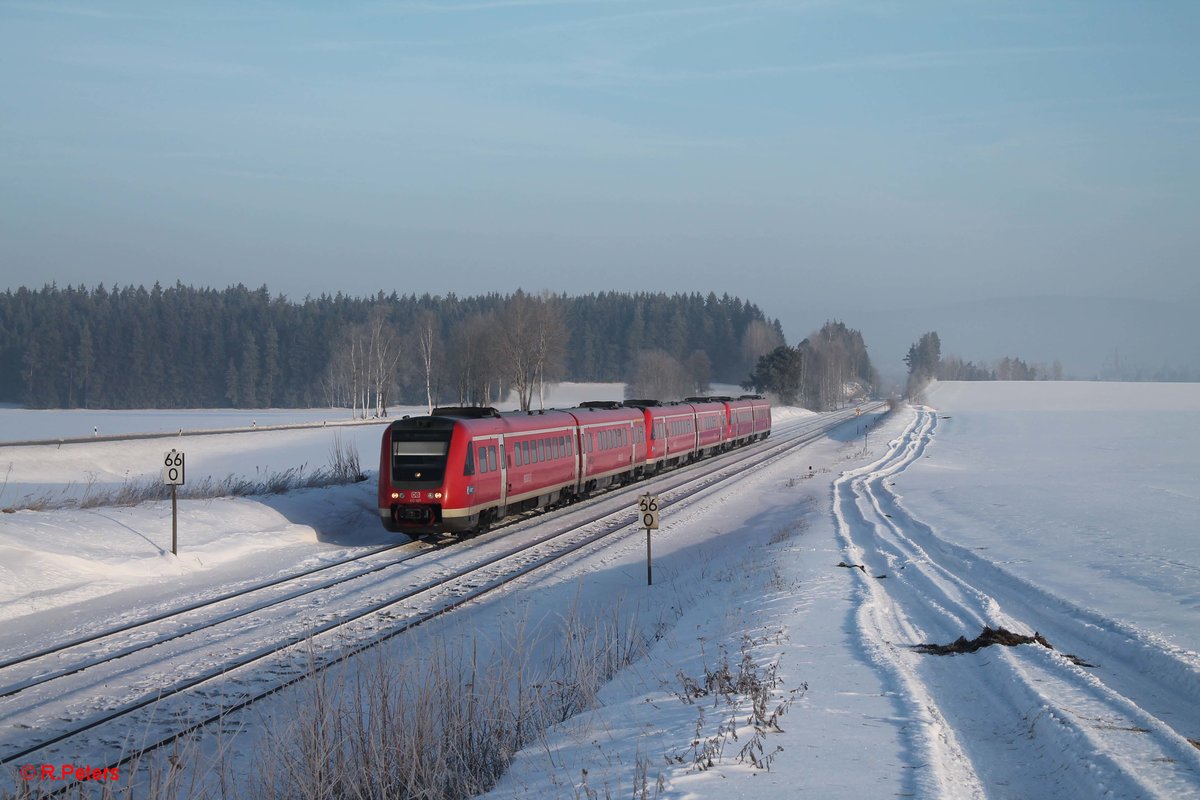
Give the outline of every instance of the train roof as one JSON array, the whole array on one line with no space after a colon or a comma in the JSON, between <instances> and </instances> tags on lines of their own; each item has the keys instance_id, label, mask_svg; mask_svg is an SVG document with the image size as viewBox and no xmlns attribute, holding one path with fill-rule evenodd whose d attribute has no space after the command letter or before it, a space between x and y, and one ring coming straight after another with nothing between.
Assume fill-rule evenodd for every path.
<instances>
[{"instance_id":1,"label":"train roof","mask_svg":"<svg viewBox=\"0 0 1200 800\"><path fill-rule=\"evenodd\" d=\"M430 416L439 417L454 417L475 419L487 417L500 417L500 412L492 407L470 406L449 406L447 407L435 407Z\"/></svg>"}]
</instances>

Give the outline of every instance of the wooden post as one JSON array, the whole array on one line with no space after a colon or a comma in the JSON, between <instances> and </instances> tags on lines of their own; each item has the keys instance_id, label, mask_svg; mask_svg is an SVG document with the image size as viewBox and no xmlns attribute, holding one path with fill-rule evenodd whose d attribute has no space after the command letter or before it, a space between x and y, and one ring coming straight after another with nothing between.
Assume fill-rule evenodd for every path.
<instances>
[{"instance_id":1,"label":"wooden post","mask_svg":"<svg viewBox=\"0 0 1200 800\"><path fill-rule=\"evenodd\" d=\"M652 587L652 573L651 550L651 529L646 527L647 559L647 585Z\"/></svg>"}]
</instances>

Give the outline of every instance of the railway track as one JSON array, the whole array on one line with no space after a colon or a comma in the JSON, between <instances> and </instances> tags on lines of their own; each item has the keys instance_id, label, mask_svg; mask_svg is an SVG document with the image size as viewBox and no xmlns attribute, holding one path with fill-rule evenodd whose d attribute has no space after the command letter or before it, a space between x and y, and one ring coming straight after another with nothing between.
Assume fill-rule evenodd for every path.
<instances>
[{"instance_id":1,"label":"railway track","mask_svg":"<svg viewBox=\"0 0 1200 800\"><path fill-rule=\"evenodd\" d=\"M589 502L517 519L453 548L443 549L428 543L411 543L378 549L345 561L248 588L55 646L0 663L0 717L6 730L23 732L19 737L0 733L0 767L32 763L59 763L113 761L105 767L122 766L142 754L171 743L326 668L601 542L634 533L633 497L648 490L660 493L664 510L732 481L752 467L776 460L855 418L850 411L780 427L769 441L674 471L650 481L610 491ZM110 758L114 750L125 752L118 761Z\"/></svg>"}]
</instances>

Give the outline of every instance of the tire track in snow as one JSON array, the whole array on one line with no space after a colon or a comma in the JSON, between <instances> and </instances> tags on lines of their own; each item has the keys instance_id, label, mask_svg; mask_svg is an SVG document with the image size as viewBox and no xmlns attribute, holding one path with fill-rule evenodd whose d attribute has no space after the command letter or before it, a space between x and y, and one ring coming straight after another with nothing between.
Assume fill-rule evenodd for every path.
<instances>
[{"instance_id":1,"label":"tire track in snow","mask_svg":"<svg viewBox=\"0 0 1200 800\"><path fill-rule=\"evenodd\" d=\"M919 636L919 631L887 594L868 567L866 572L849 569L858 583L856 627L866 659L882 672L883 681L903 713L912 722L904 727L907 744L918 767L912 771L908 794L924 797L944 796L951 787L956 787L960 797L983 798L986 794L952 726L923 682L904 662L906 654L899 653L889 642ZM907 462L921 444L911 435L914 429L911 424L901 439L891 443L887 454L872 465L843 473L834 483L833 511L836 527L845 544L849 564L867 564L862 548L858 545L855 531L869 524L858 508L852 481L890 464Z\"/></svg>"},{"instance_id":2,"label":"tire track in snow","mask_svg":"<svg viewBox=\"0 0 1200 800\"><path fill-rule=\"evenodd\" d=\"M936 415L922 408L883 458L868 466L844 473L834 483L834 517L851 563L862 563L867 571L850 570L859 584L856 624L865 656L881 670L914 725L907 732L918 765L912 780L918 795L982 797L1061 796L1200 797L1200 755L1178 731L1130 698L1149 697L1149 705L1176 710L1197 708L1196 674L1190 665L1145 641L1130 638L1130 630L1109 619L1076 608L964 550L939 540L928 527L911 516L884 484L923 455L936 425ZM1042 646L995 647L972 655L942 657L917 654L905 646L926 642L949 642L961 635L974 636L984 624L1029 634L1039 629L1056 647L1079 648L1081 657L1109 662L1103 679ZM1197 720L1200 714L1184 712L1179 718Z\"/></svg>"}]
</instances>

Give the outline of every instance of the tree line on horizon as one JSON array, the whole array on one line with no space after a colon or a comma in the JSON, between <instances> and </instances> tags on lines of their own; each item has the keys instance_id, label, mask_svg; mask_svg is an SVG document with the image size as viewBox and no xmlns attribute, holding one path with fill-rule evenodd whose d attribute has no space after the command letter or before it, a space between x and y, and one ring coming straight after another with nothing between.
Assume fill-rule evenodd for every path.
<instances>
[{"instance_id":1,"label":"tree line on horizon","mask_svg":"<svg viewBox=\"0 0 1200 800\"><path fill-rule=\"evenodd\" d=\"M782 327L752 303L727 295L604 292L586 295L494 293L474 297L386 294L355 298L341 293L294 301L263 287L198 288L177 283L173 286L76 287L9 290L0 295L0 401L34 408L349 407L360 413L382 414L396 404L489 404L513 390L527 409L547 383L562 380L633 383L648 376L675 375L680 393L703 393L711 382L739 383L761 355L783 342Z\"/></svg>"},{"instance_id":2,"label":"tree line on horizon","mask_svg":"<svg viewBox=\"0 0 1200 800\"><path fill-rule=\"evenodd\" d=\"M994 366L977 365L954 355L941 356L941 341L936 331L931 331L922 335L919 340L911 345L904 359L909 369L905 397L917 398L932 379L948 381L1024 381L1047 380L1061 381L1065 379L1063 365L1057 359L1049 366L1038 363L1031 364L1021 359L1006 356L996 361Z\"/></svg>"}]
</instances>

